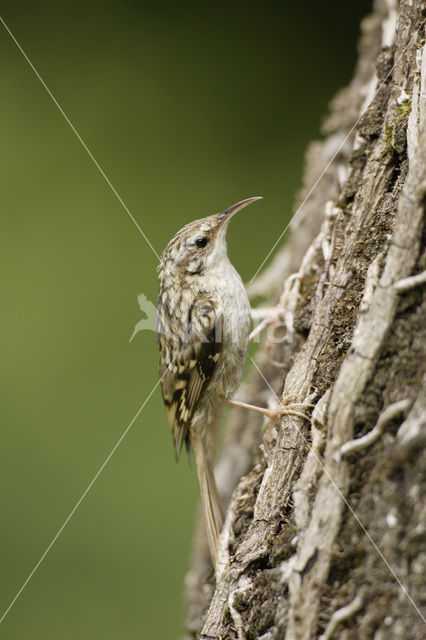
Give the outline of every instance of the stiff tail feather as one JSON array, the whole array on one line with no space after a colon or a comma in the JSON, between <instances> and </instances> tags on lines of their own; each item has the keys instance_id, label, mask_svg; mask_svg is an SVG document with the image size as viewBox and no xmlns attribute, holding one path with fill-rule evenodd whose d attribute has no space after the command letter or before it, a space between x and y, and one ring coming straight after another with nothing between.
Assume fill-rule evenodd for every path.
<instances>
[{"instance_id":1,"label":"stiff tail feather","mask_svg":"<svg viewBox=\"0 0 426 640\"><path fill-rule=\"evenodd\" d=\"M216 485L213 472L207 458L204 445L201 436L196 433L191 433L191 444L194 452L194 456L198 480L200 490L201 502L207 536L214 567L216 567L217 561L219 535L223 524L223 510Z\"/></svg>"}]
</instances>

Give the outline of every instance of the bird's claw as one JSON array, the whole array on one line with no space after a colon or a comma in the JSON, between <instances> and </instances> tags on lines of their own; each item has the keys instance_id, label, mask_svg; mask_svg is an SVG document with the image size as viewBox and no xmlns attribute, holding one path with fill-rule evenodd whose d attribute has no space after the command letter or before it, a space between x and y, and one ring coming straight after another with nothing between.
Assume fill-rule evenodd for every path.
<instances>
[{"instance_id":1,"label":"bird's claw","mask_svg":"<svg viewBox=\"0 0 426 640\"><path fill-rule=\"evenodd\" d=\"M285 397L282 401L280 405L276 406L274 409L270 409L268 414L271 420L275 420L280 417L284 415L292 415L298 417L302 419L310 420L309 416L301 411L305 409L310 409L314 407L312 403L298 402L295 403L291 401L298 396L290 395Z\"/></svg>"}]
</instances>

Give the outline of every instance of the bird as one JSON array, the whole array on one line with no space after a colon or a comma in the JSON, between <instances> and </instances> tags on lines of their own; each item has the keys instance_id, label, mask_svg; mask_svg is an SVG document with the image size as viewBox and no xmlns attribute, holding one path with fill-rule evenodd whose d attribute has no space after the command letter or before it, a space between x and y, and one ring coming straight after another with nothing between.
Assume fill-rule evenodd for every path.
<instances>
[{"instance_id":1,"label":"bird","mask_svg":"<svg viewBox=\"0 0 426 640\"><path fill-rule=\"evenodd\" d=\"M192 449L199 486L202 510L213 566L217 565L219 536L223 523L224 515L213 471L220 433L220 421L223 405L228 404L254 410L273 418L286 412L305 417L296 410L305 405L288 405L272 410L237 401L232 398L240 383L245 362L251 327L251 308L242 279L228 258L226 236L229 222L238 211L263 198L259 196L244 199L221 212L191 222L178 231L166 246L158 266L159 291L157 304L156 335L160 353L159 367L161 390L174 440L175 455L178 460L184 444L190 458Z\"/></svg>"}]
</instances>

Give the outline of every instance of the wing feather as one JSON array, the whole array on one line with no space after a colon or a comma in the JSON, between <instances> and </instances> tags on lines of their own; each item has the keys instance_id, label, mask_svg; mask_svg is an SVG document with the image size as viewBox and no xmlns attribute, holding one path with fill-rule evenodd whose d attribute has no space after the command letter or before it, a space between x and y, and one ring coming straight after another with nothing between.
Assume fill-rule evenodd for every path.
<instances>
[{"instance_id":1,"label":"wing feather","mask_svg":"<svg viewBox=\"0 0 426 640\"><path fill-rule=\"evenodd\" d=\"M167 336L167 345L165 336L159 336L160 350L160 373L162 377L161 387L169 421L174 438L176 458L178 458L184 442L189 446L189 429L194 412L203 393L208 386L216 367L222 351L222 316L218 309L216 301L210 297L201 296L190 310L188 337L184 342L179 335ZM171 361L166 362L170 352L171 343ZM179 327L181 334L185 333L184 328Z\"/></svg>"}]
</instances>

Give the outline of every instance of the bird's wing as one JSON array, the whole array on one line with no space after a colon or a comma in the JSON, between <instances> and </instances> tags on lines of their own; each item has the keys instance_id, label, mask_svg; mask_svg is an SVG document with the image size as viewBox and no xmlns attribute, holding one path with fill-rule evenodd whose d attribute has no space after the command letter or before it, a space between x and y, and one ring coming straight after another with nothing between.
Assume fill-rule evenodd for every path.
<instances>
[{"instance_id":1,"label":"bird's wing","mask_svg":"<svg viewBox=\"0 0 426 640\"><path fill-rule=\"evenodd\" d=\"M193 415L202 394L209 383L221 354L222 346L222 315L219 311L217 303L213 298L200 296L191 310L188 327L180 327L182 332L189 332L183 341L176 336L170 340L163 336L159 336L160 348L160 368L162 392L174 438L176 456L178 459L184 440L189 447L188 433ZM167 346L176 345L169 350L168 358L170 365L166 360Z\"/></svg>"}]
</instances>

